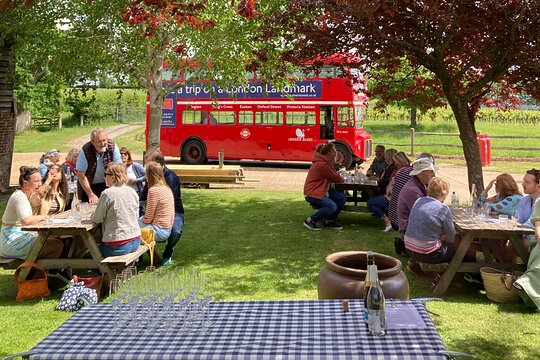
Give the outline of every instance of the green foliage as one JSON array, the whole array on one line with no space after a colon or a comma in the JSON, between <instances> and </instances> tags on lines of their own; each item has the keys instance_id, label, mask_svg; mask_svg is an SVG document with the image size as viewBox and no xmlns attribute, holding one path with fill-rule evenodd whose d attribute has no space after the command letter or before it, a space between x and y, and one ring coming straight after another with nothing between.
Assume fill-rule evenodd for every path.
<instances>
[{"instance_id":1,"label":"green foliage","mask_svg":"<svg viewBox=\"0 0 540 360\"><path fill-rule=\"evenodd\" d=\"M301 192L253 191L245 189L212 190L183 189L183 198L186 209L186 224L182 238L174 253L172 267L158 269L178 274L183 270L198 269L206 277L215 301L289 300L317 299L317 286L318 274L328 254L343 251L368 249L393 256L393 234L382 233L380 221L366 213L342 213L339 219L344 226L342 231L307 231L301 223L312 210L303 199ZM429 303L428 308L446 346L451 350L473 353L482 359L499 360L514 359L523 360L540 351L540 335L537 330L537 315L531 313L521 304L494 304L477 288L457 276L452 283L443 302ZM0 275L0 304L4 310L0 316L3 324L9 324L0 338L0 356L28 350L66 320L71 315L53 310L61 295L57 291L48 299L17 303L5 296L13 272L1 270ZM410 284L410 297L431 296L430 278L417 277L404 269ZM160 254L164 247L161 243L155 250ZM405 264L408 259L397 257ZM29 332L28 323L34 324Z\"/></svg>"},{"instance_id":2,"label":"green foliage","mask_svg":"<svg viewBox=\"0 0 540 360\"><path fill-rule=\"evenodd\" d=\"M78 124L82 115L85 119L85 123L92 124L100 123L103 121L110 121L144 123L146 113L146 93L140 90L124 89L95 89L84 91L80 89L74 89L67 94L66 103L69 105L72 115L71 123Z\"/></svg>"}]
</instances>

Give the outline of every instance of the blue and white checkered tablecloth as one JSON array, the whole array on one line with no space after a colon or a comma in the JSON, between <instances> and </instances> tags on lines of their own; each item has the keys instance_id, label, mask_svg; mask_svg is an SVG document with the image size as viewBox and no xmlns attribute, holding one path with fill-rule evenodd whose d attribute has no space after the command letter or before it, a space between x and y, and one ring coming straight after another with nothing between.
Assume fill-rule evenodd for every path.
<instances>
[{"instance_id":1,"label":"blue and white checkered tablecloth","mask_svg":"<svg viewBox=\"0 0 540 360\"><path fill-rule=\"evenodd\" d=\"M99 304L83 308L31 350L35 354L30 359L142 359L286 359L446 359L438 351L445 348L423 304L411 301L396 301L396 306L414 307L418 312L421 325L414 328L390 328L385 337L374 337L369 335L362 318L362 301L350 300L350 312L343 312L341 300L311 301L213 302L210 307L209 319L214 323L208 332L181 333L179 329L166 333L147 334L143 333L113 332L114 322L114 312L110 304Z\"/></svg>"}]
</instances>

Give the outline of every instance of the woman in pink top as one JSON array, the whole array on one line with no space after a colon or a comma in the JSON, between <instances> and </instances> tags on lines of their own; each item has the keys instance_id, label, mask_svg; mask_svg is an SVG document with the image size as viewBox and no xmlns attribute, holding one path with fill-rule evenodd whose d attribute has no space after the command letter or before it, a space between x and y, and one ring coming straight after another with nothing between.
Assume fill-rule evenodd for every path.
<instances>
[{"instance_id":1,"label":"woman in pink top","mask_svg":"<svg viewBox=\"0 0 540 360\"><path fill-rule=\"evenodd\" d=\"M139 226L142 228L150 228L154 230L156 242L165 242L170 235L174 218L174 199L172 191L167 185L165 181L162 166L153 161L149 161L146 166L146 177L148 185L148 192L145 213L139 220Z\"/></svg>"}]
</instances>

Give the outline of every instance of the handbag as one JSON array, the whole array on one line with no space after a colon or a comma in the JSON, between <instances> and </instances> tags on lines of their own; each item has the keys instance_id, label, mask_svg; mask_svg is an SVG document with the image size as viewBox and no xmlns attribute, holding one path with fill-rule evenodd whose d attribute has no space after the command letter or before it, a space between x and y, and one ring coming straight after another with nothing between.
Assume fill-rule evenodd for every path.
<instances>
[{"instance_id":1,"label":"handbag","mask_svg":"<svg viewBox=\"0 0 540 360\"><path fill-rule=\"evenodd\" d=\"M23 262L16 270L14 274L14 278L17 285L18 290L16 300L20 302L21 301L50 296L51 292L48 286L48 274L43 268L36 264L32 262ZM19 273L23 267L30 267L42 272L43 272L44 276L43 278L32 279L26 280L21 280L17 277Z\"/></svg>"},{"instance_id":2,"label":"handbag","mask_svg":"<svg viewBox=\"0 0 540 360\"><path fill-rule=\"evenodd\" d=\"M103 284L103 276L99 275L91 276L84 276L74 275L73 278L74 283L83 283L83 285L87 288L94 289L96 292L98 299L101 298L101 292Z\"/></svg>"},{"instance_id":3,"label":"handbag","mask_svg":"<svg viewBox=\"0 0 540 360\"><path fill-rule=\"evenodd\" d=\"M494 302L505 303L517 302L521 299L517 291L513 289L513 284L523 273L515 271L513 272L505 272L505 271L489 267L481 267L480 271L487 297Z\"/></svg>"},{"instance_id":4,"label":"handbag","mask_svg":"<svg viewBox=\"0 0 540 360\"><path fill-rule=\"evenodd\" d=\"M77 311L86 305L98 303L98 298L96 290L85 287L83 282L75 283L72 282L69 288L64 291L61 298L59 303L56 307L56 310Z\"/></svg>"}]
</instances>

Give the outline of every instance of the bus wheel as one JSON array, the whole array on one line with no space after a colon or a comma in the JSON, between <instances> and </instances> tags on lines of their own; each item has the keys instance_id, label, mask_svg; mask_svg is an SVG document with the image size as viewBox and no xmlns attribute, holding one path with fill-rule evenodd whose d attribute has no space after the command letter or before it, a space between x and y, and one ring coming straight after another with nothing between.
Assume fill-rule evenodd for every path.
<instances>
[{"instance_id":1,"label":"bus wheel","mask_svg":"<svg viewBox=\"0 0 540 360\"><path fill-rule=\"evenodd\" d=\"M189 164L202 164L205 160L205 151L203 146L200 141L194 140L189 140L184 146L182 152L182 160Z\"/></svg>"},{"instance_id":2,"label":"bus wheel","mask_svg":"<svg viewBox=\"0 0 540 360\"><path fill-rule=\"evenodd\" d=\"M337 152L342 154L344 159L343 164L343 165L346 169L350 169L352 166L352 156L351 152L347 149L347 147L342 144L337 143L335 146Z\"/></svg>"}]
</instances>

